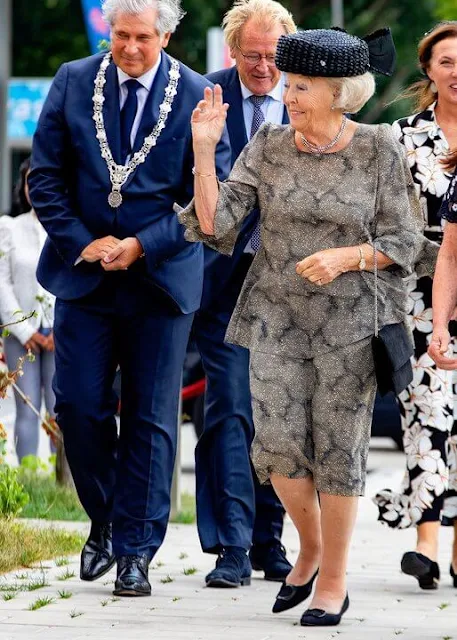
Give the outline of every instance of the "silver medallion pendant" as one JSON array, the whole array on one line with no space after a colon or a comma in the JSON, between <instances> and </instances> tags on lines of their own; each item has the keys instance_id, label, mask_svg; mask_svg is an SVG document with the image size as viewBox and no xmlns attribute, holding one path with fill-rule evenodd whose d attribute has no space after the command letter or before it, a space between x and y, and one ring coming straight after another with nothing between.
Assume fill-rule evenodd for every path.
<instances>
[{"instance_id":1,"label":"silver medallion pendant","mask_svg":"<svg viewBox=\"0 0 457 640\"><path fill-rule=\"evenodd\" d=\"M118 207L122 204L123 200L121 193L118 191L112 190L109 195L108 197L108 201L109 205L113 208L117 208Z\"/></svg>"}]
</instances>

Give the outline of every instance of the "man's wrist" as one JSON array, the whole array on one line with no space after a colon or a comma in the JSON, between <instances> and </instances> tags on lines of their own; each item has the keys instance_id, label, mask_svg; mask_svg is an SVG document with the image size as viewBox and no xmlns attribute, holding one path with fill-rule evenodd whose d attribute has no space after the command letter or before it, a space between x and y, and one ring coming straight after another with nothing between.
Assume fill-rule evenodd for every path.
<instances>
[{"instance_id":1,"label":"man's wrist","mask_svg":"<svg viewBox=\"0 0 457 640\"><path fill-rule=\"evenodd\" d=\"M133 238L135 241L137 246L138 254L138 259L143 258L145 255L144 249L141 243L137 237L136 236Z\"/></svg>"}]
</instances>

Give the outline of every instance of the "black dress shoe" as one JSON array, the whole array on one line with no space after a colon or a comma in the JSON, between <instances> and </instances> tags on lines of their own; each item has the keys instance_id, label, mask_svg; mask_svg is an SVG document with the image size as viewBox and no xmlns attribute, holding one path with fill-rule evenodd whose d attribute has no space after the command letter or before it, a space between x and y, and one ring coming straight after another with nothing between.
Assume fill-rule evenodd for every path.
<instances>
[{"instance_id":1,"label":"black dress shoe","mask_svg":"<svg viewBox=\"0 0 457 640\"><path fill-rule=\"evenodd\" d=\"M117 577L113 594L119 596L149 596L151 593L151 587L148 578L149 557L145 554L140 555L133 555L121 556L117 558Z\"/></svg>"},{"instance_id":2,"label":"black dress shoe","mask_svg":"<svg viewBox=\"0 0 457 640\"><path fill-rule=\"evenodd\" d=\"M86 542L81 553L80 572L80 579L87 581L94 581L107 573L112 568L116 561L112 548L112 527L110 523L102 524L92 522L91 530L88 539Z\"/></svg>"},{"instance_id":3,"label":"black dress shoe","mask_svg":"<svg viewBox=\"0 0 457 640\"><path fill-rule=\"evenodd\" d=\"M451 562L450 569L450 574L453 579L453 585L456 589L457 587L457 575L454 570L453 567L452 563Z\"/></svg>"},{"instance_id":4,"label":"black dress shoe","mask_svg":"<svg viewBox=\"0 0 457 640\"><path fill-rule=\"evenodd\" d=\"M249 553L249 557L252 565L252 569L256 571L264 571L264 576L265 580L280 582L284 581L292 569L292 564L286 559L286 551L283 545L279 541L275 540L265 544L254 544Z\"/></svg>"},{"instance_id":5,"label":"black dress shoe","mask_svg":"<svg viewBox=\"0 0 457 640\"><path fill-rule=\"evenodd\" d=\"M292 608L304 601L311 593L313 584L318 572L318 570L305 585L297 586L284 582L277 596L274 604L272 610L273 613L279 613Z\"/></svg>"},{"instance_id":6,"label":"black dress shoe","mask_svg":"<svg viewBox=\"0 0 457 640\"><path fill-rule=\"evenodd\" d=\"M246 551L240 547L227 547L220 553L216 562L216 567L206 576L205 580L207 587L226 588L234 588L242 586L249 586L251 582L251 565Z\"/></svg>"},{"instance_id":7,"label":"black dress shoe","mask_svg":"<svg viewBox=\"0 0 457 640\"><path fill-rule=\"evenodd\" d=\"M438 564L422 554L414 551L412 552L406 552L403 556L401 562L401 569L403 573L415 577L418 581L421 588L425 590L435 590L438 588L440 576L440 572Z\"/></svg>"},{"instance_id":8,"label":"black dress shoe","mask_svg":"<svg viewBox=\"0 0 457 640\"><path fill-rule=\"evenodd\" d=\"M339 624L343 615L349 607L349 598L347 593L342 606L340 612L336 614L328 613L324 610L320 609L308 609L303 614L300 621L301 626L334 626Z\"/></svg>"}]
</instances>

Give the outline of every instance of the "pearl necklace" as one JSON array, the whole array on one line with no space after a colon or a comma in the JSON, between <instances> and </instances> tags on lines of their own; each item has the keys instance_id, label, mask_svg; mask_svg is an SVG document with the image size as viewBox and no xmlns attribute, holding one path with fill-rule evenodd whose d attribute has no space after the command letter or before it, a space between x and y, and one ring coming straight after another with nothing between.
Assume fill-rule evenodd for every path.
<instances>
[{"instance_id":1,"label":"pearl necklace","mask_svg":"<svg viewBox=\"0 0 457 640\"><path fill-rule=\"evenodd\" d=\"M305 136L300 132L300 137L303 144L305 146L313 153L318 154L322 154L329 150L337 144L341 138L346 128L347 118L343 116L342 124L337 134L330 142L325 145L316 145L307 140Z\"/></svg>"},{"instance_id":2,"label":"pearl necklace","mask_svg":"<svg viewBox=\"0 0 457 640\"><path fill-rule=\"evenodd\" d=\"M106 70L110 63L112 55L110 51L104 56L94 82L95 86L93 97L93 117L96 129L96 137L99 143L101 155L108 167L112 189L108 197L108 202L111 207L116 208L122 204L123 199L120 191L123 185L140 164L144 163L151 149L155 146L160 135L165 126L168 115L171 110L180 77L179 64L175 59L171 58L171 67L169 71L169 83L165 90L165 98L159 108L159 117L151 133L145 138L141 149L134 154L126 165L119 165L115 163L109 146L104 123L103 106L105 100L103 89L106 82Z\"/></svg>"}]
</instances>

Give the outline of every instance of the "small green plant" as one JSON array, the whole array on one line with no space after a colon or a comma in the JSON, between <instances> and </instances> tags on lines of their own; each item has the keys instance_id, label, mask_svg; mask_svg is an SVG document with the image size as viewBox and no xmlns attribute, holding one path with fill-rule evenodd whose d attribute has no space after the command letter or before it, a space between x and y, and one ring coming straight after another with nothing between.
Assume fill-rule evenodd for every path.
<instances>
[{"instance_id":1,"label":"small green plant","mask_svg":"<svg viewBox=\"0 0 457 640\"><path fill-rule=\"evenodd\" d=\"M67 599L71 598L73 594L71 592L64 590L59 590L58 593L59 598L62 599Z\"/></svg>"},{"instance_id":2,"label":"small green plant","mask_svg":"<svg viewBox=\"0 0 457 640\"><path fill-rule=\"evenodd\" d=\"M179 559L182 560L188 558L188 554L184 552L181 552L179 555Z\"/></svg>"},{"instance_id":3,"label":"small green plant","mask_svg":"<svg viewBox=\"0 0 457 640\"><path fill-rule=\"evenodd\" d=\"M78 611L74 609L69 613L70 618L75 618L83 615L83 612Z\"/></svg>"},{"instance_id":4,"label":"small green plant","mask_svg":"<svg viewBox=\"0 0 457 640\"><path fill-rule=\"evenodd\" d=\"M184 568L183 570L183 574L186 575L186 576L195 574L198 571L196 567L190 567L188 568Z\"/></svg>"},{"instance_id":5,"label":"small green plant","mask_svg":"<svg viewBox=\"0 0 457 640\"><path fill-rule=\"evenodd\" d=\"M156 562L156 568L159 568L165 565L164 564L163 562L159 560L159 561Z\"/></svg>"},{"instance_id":6,"label":"small green plant","mask_svg":"<svg viewBox=\"0 0 457 640\"><path fill-rule=\"evenodd\" d=\"M164 584L170 583L174 581L172 577L169 575L166 576L159 581Z\"/></svg>"},{"instance_id":7,"label":"small green plant","mask_svg":"<svg viewBox=\"0 0 457 640\"><path fill-rule=\"evenodd\" d=\"M49 596L45 596L45 597L38 598L33 602L29 605L28 610L33 611L37 610L46 606L54 602L54 598L53 598Z\"/></svg>"},{"instance_id":8,"label":"small green plant","mask_svg":"<svg viewBox=\"0 0 457 640\"><path fill-rule=\"evenodd\" d=\"M173 597L172 600L172 602L176 602L182 599L181 597Z\"/></svg>"},{"instance_id":9,"label":"small green plant","mask_svg":"<svg viewBox=\"0 0 457 640\"><path fill-rule=\"evenodd\" d=\"M24 585L24 590L29 591L33 591L49 586L49 584L46 579L46 577L44 573L42 573L40 577L36 578L25 584Z\"/></svg>"},{"instance_id":10,"label":"small green plant","mask_svg":"<svg viewBox=\"0 0 457 640\"><path fill-rule=\"evenodd\" d=\"M16 574L15 577L18 580L24 581L30 579L30 575L27 573L19 573L21 574Z\"/></svg>"},{"instance_id":11,"label":"small green plant","mask_svg":"<svg viewBox=\"0 0 457 640\"><path fill-rule=\"evenodd\" d=\"M439 605L438 604L438 609L443 610L450 606L450 603L448 602L444 602Z\"/></svg>"},{"instance_id":12,"label":"small green plant","mask_svg":"<svg viewBox=\"0 0 457 640\"><path fill-rule=\"evenodd\" d=\"M75 572L70 570L67 568L64 572L57 576L57 580L61 581L65 581L75 577Z\"/></svg>"},{"instance_id":13,"label":"small green plant","mask_svg":"<svg viewBox=\"0 0 457 640\"><path fill-rule=\"evenodd\" d=\"M12 591L10 591L3 594L3 599L4 601L8 601L13 599L16 597L17 593L17 590L16 592Z\"/></svg>"},{"instance_id":14,"label":"small green plant","mask_svg":"<svg viewBox=\"0 0 457 640\"><path fill-rule=\"evenodd\" d=\"M11 519L17 517L29 500L29 496L18 479L18 471L6 465L0 465L0 518Z\"/></svg>"},{"instance_id":15,"label":"small green plant","mask_svg":"<svg viewBox=\"0 0 457 640\"><path fill-rule=\"evenodd\" d=\"M115 596L114 596L110 598L110 601L114 603L115 602L121 601L119 600L122 598Z\"/></svg>"},{"instance_id":16,"label":"small green plant","mask_svg":"<svg viewBox=\"0 0 457 640\"><path fill-rule=\"evenodd\" d=\"M109 600L107 599L103 600L101 600L100 603L102 607L104 607L108 605L109 604Z\"/></svg>"},{"instance_id":17,"label":"small green plant","mask_svg":"<svg viewBox=\"0 0 457 640\"><path fill-rule=\"evenodd\" d=\"M61 558L56 558L55 560L55 564L58 568L59 567L67 566L69 563L70 562L68 558L63 557Z\"/></svg>"}]
</instances>

